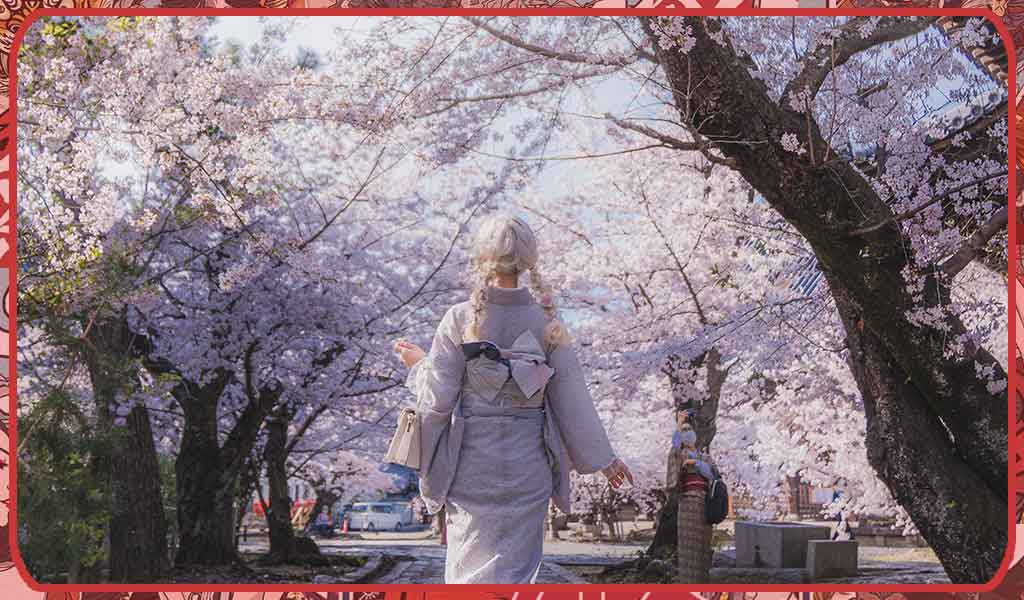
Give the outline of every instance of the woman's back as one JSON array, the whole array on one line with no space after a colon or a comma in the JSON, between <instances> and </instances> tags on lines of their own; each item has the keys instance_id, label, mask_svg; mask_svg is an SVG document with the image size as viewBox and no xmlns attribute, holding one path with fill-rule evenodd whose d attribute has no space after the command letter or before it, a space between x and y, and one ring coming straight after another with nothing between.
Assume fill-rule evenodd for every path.
<instances>
[{"instance_id":1,"label":"woman's back","mask_svg":"<svg viewBox=\"0 0 1024 600\"><path fill-rule=\"evenodd\" d=\"M493 342L500 347L509 348L524 331L529 330L537 340L544 340L548 318L541 306L537 303L529 289L525 287L510 288L490 287L487 289L486 308L479 322L479 339ZM473 309L469 301L456 306L463 319L469 317Z\"/></svg>"},{"instance_id":2,"label":"woman's back","mask_svg":"<svg viewBox=\"0 0 1024 600\"><path fill-rule=\"evenodd\" d=\"M469 300L448 309L439 326L429 353L402 340L395 347L410 370L407 386L416 393L421 435L420 492L431 513L445 508L448 537L446 583L525 583L534 581L541 561L544 521L551 499L564 512L570 512L569 470L590 474L601 470L616 488L630 474L622 461L616 459L587 388L582 368L555 311L551 290L544 283L537 266L538 254L535 236L522 219L497 214L481 223L473 244L473 289ZM538 300L527 287L516 287L521 275L527 275Z\"/></svg>"}]
</instances>

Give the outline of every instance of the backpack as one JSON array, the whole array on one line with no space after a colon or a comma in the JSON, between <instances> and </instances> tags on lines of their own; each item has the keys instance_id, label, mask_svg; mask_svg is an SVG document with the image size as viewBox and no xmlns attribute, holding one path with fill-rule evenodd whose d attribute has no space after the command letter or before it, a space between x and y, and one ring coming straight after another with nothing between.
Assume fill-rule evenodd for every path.
<instances>
[{"instance_id":1,"label":"backpack","mask_svg":"<svg viewBox=\"0 0 1024 600\"><path fill-rule=\"evenodd\" d=\"M711 524L717 524L723 521L727 516L729 509L729 501L727 485L722 478L716 466L712 465L713 479L708 482L705 503L705 517L707 522Z\"/></svg>"}]
</instances>

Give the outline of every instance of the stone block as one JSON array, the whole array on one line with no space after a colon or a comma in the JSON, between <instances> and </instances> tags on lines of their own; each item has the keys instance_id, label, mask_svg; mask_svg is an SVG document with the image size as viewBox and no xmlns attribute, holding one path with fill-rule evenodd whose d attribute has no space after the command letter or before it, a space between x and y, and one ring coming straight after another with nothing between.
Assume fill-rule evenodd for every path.
<instances>
[{"instance_id":1,"label":"stone block","mask_svg":"<svg viewBox=\"0 0 1024 600\"><path fill-rule=\"evenodd\" d=\"M856 576L858 571L858 542L854 540L843 541L821 540L808 540L807 545L807 569L809 576L812 580Z\"/></svg>"},{"instance_id":2,"label":"stone block","mask_svg":"<svg viewBox=\"0 0 1024 600\"><path fill-rule=\"evenodd\" d=\"M831 527L790 522L752 522L738 521L735 525L736 567L773 568L806 568L807 546L809 540L829 540L831 533Z\"/></svg>"}]
</instances>

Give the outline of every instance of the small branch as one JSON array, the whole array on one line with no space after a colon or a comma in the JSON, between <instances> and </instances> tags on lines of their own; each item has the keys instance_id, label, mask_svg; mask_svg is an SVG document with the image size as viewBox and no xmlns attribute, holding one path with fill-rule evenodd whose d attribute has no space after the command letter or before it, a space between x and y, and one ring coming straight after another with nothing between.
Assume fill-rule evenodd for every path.
<instances>
[{"instance_id":1,"label":"small branch","mask_svg":"<svg viewBox=\"0 0 1024 600\"><path fill-rule=\"evenodd\" d=\"M954 277L975 259L983 253L985 247L993 237L1006 228L1008 223L1008 208L1003 206L963 244L957 252L940 264L939 268L949 277Z\"/></svg>"},{"instance_id":2,"label":"small branch","mask_svg":"<svg viewBox=\"0 0 1024 600\"><path fill-rule=\"evenodd\" d=\"M580 54L569 52L562 52L530 43L492 27L478 18L468 16L463 18L478 28L483 30L498 39L513 47L548 58L566 62L605 66L622 67L636 61L640 57L653 60L652 56L647 52L645 57L639 52L635 56L612 61L604 59L592 54Z\"/></svg>"},{"instance_id":3,"label":"small branch","mask_svg":"<svg viewBox=\"0 0 1024 600\"><path fill-rule=\"evenodd\" d=\"M894 223L900 222L910 218L918 214L930 206L945 199L950 196L979 185L987 181L1001 177L1005 177L1006 173L994 173L969 183L957 187L935 196L924 202L912 208L897 215L892 216L870 225L851 230L847 235L853 237L871 233Z\"/></svg>"},{"instance_id":4,"label":"small branch","mask_svg":"<svg viewBox=\"0 0 1024 600\"><path fill-rule=\"evenodd\" d=\"M703 142L688 142L661 132L640 124L627 121L607 113L603 116L618 126L644 135L660 142L666 147L686 151L699 151L711 162L735 168L737 163L732 159L716 156L710 153L710 148L708 144Z\"/></svg>"}]
</instances>

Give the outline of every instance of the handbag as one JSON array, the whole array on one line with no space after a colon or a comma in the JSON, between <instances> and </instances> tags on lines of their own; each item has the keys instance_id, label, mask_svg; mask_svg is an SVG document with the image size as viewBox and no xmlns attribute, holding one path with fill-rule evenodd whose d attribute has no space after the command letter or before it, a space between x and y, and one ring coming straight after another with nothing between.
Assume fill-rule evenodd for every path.
<instances>
[{"instance_id":1,"label":"handbag","mask_svg":"<svg viewBox=\"0 0 1024 600\"><path fill-rule=\"evenodd\" d=\"M705 499L705 518L708 523L713 525L721 522L727 517L729 510L729 498L727 485L721 477L720 473L715 465L711 464L713 479L708 484Z\"/></svg>"},{"instance_id":2,"label":"handbag","mask_svg":"<svg viewBox=\"0 0 1024 600\"><path fill-rule=\"evenodd\" d=\"M401 410L398 416L396 431L391 441L385 457L385 462L399 464L412 469L419 469L421 464L421 454L420 441L421 436L419 419L415 409L406 407Z\"/></svg>"}]
</instances>

